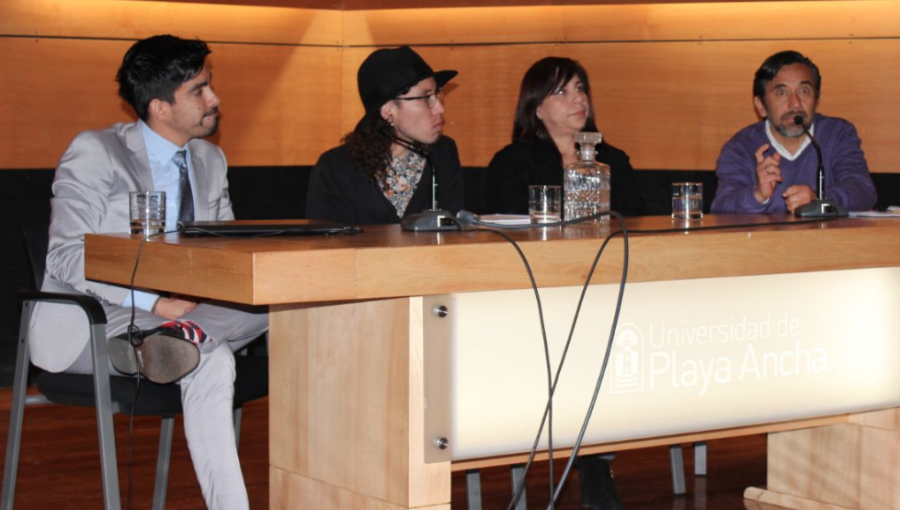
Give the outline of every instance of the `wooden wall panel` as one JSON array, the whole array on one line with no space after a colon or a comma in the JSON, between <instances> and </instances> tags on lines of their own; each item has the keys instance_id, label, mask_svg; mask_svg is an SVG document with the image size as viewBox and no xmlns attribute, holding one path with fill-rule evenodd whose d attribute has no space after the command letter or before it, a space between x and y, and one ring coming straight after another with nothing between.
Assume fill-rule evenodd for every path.
<instances>
[{"instance_id":1,"label":"wooden wall panel","mask_svg":"<svg viewBox=\"0 0 900 510\"><path fill-rule=\"evenodd\" d=\"M565 9L551 6L535 6L537 7L487 8L401 9L395 10L349 11L344 13L344 44L348 46L384 46L442 44L490 44L516 42L560 41L563 34Z\"/></svg>"},{"instance_id":2,"label":"wooden wall panel","mask_svg":"<svg viewBox=\"0 0 900 510\"><path fill-rule=\"evenodd\" d=\"M796 2L777 2L748 2L645 5L585 6L569 6L564 8L566 21L565 34L566 41L603 41L742 40L836 38L843 37L900 37L900 3L887 1L828 1Z\"/></svg>"},{"instance_id":3,"label":"wooden wall panel","mask_svg":"<svg viewBox=\"0 0 900 510\"><path fill-rule=\"evenodd\" d=\"M895 127L900 111L900 73L896 67L882 64L900 59L900 40L864 40L860 41L780 41L649 44L572 45L570 55L583 63L591 74L599 126L613 142L629 152L636 168L663 169L713 169L721 146L739 129L757 120L752 105L752 82L755 71L767 56L784 49L795 49L809 56L818 64L823 76L823 89L818 111L827 115L844 117L857 124L871 170L882 172L900 172L900 149L895 142Z\"/></svg>"},{"instance_id":4,"label":"wooden wall panel","mask_svg":"<svg viewBox=\"0 0 900 510\"><path fill-rule=\"evenodd\" d=\"M340 134L340 113L341 49L325 47L266 46L213 43L210 63L214 76L213 85L220 97L222 115L219 133L211 140L221 145L232 165L301 165L313 163L323 148L333 144ZM0 168L52 168L75 135L85 129L100 129L115 123L135 120L131 108L118 98L115 74L131 41L0 38L0 95Z\"/></svg>"},{"instance_id":5,"label":"wooden wall panel","mask_svg":"<svg viewBox=\"0 0 900 510\"><path fill-rule=\"evenodd\" d=\"M169 2L190 3L244 5L324 9L359 10L382 9L395 9L410 8L410 0L164 0ZM695 3L728 2L745 2L749 0L428 0L426 7L438 7L502 6L604 4ZM160 1L158 0L129 0L133 1ZM782 0L762 0L766 1L784 1ZM797 1L810 1L808 0L793 0Z\"/></svg>"},{"instance_id":6,"label":"wooden wall panel","mask_svg":"<svg viewBox=\"0 0 900 510\"><path fill-rule=\"evenodd\" d=\"M447 123L446 133L458 141L464 166L486 166L494 153L510 141L513 115L522 75L533 62L548 55L565 56L581 61L591 77L598 127L610 142L628 152L636 169L713 169L721 146L739 129L756 121L751 92L753 74L768 54L790 47L812 56L823 73L823 92L819 112L848 118L858 126L872 171L900 171L900 148L893 141L899 108L895 104L893 114L885 112L885 105L900 97L900 72L892 66L879 64L900 59L900 40L865 40L857 41L798 41L787 47L783 41L631 44L627 43L420 47L416 48L435 69L457 69L461 74L452 82L445 102ZM355 85L355 71L371 48L353 48L346 51L344 90L344 132L351 130L362 113Z\"/></svg>"},{"instance_id":7,"label":"wooden wall panel","mask_svg":"<svg viewBox=\"0 0 900 510\"><path fill-rule=\"evenodd\" d=\"M796 49L809 55L821 67L824 79L821 113L849 118L858 126L872 171L900 173L900 148L892 141L900 105L900 70L893 65L900 51L900 2L754 2L715 4L429 9L345 12L345 44L357 47L348 50L344 65L344 132L352 127L362 111L349 78L374 45L413 44L433 67L460 70L447 97L447 133L459 142L463 165L484 166L509 139L519 83L525 70L538 59L552 54L581 60L591 75L599 127L611 142L627 151L638 169L713 169L721 146L741 127L757 120L752 107L751 86L754 72L768 55L784 49Z\"/></svg>"},{"instance_id":8,"label":"wooden wall panel","mask_svg":"<svg viewBox=\"0 0 900 510\"><path fill-rule=\"evenodd\" d=\"M558 5L631 4L666 4L744 2L748 0L429 0L427 6L431 8L456 7L468 7L479 6L483 7L498 6L523 6L532 5L539 6ZM401 9L410 7L410 0L342 0L344 10ZM231 3L248 2L252 0L227 0ZM185 1L218 1L216 0L181 0ZM266 0L266 3L274 2L278 0ZM761 0L777 2L785 0ZM292 0L280 0L285 3ZM809 0L790 0L794 1L811 1ZM293 0L299 2L305 0Z\"/></svg>"},{"instance_id":9,"label":"wooden wall panel","mask_svg":"<svg viewBox=\"0 0 900 510\"><path fill-rule=\"evenodd\" d=\"M170 2L204 4L221 4L234 5L257 6L282 7L316 9L329 9L338 10L342 8L343 0L164 0ZM160 0L128 0L131 1L144 1L151 2Z\"/></svg>"},{"instance_id":10,"label":"wooden wall panel","mask_svg":"<svg viewBox=\"0 0 900 510\"><path fill-rule=\"evenodd\" d=\"M637 169L712 169L721 145L739 128L755 120L749 91L753 73L766 55L790 47L807 53L822 67L825 83L820 111L848 118L858 125L873 172L900 172L900 154L893 128L900 110L900 68L892 64L900 55L900 3L880 0L744 2L591 5L347 10L343 11L181 3L98 0L6 0L0 10L0 168L51 168L75 133L128 118L128 110L115 95L114 72L132 39L177 28L212 41L216 89L222 98L222 129L217 137L233 165L310 165L354 126L363 112L355 86L358 66L375 47L411 44L435 67L461 71L447 91L447 133L458 140L464 166L485 166L494 152L509 141L513 111L522 74L535 60L548 55L564 55L583 61L592 78L599 125L610 141L629 152Z\"/></svg>"},{"instance_id":11,"label":"wooden wall panel","mask_svg":"<svg viewBox=\"0 0 900 510\"><path fill-rule=\"evenodd\" d=\"M417 47L416 49L435 70L446 69L458 70L459 74L448 86L445 100L446 122L445 132L456 140L460 150L462 162L464 166L486 166L494 152L510 141L513 115L522 75L531 63L554 51L545 45L502 46L480 47ZM345 55L345 100L344 131L351 130L363 113L356 87L355 74L360 64L372 50L368 48L347 48ZM351 87L350 72L353 77Z\"/></svg>"},{"instance_id":12,"label":"wooden wall panel","mask_svg":"<svg viewBox=\"0 0 900 510\"><path fill-rule=\"evenodd\" d=\"M220 132L211 140L222 145L232 165L308 165L340 136L341 83L340 12L330 11L87 0L31 2L11 0L0 5L0 47L0 168L52 168L77 132L135 119L130 107L118 98L114 78L122 57L135 39L158 33L173 33L187 37L200 37L211 42L214 86L222 101ZM38 37L8 37L12 34L34 34ZM317 45L294 44L312 41Z\"/></svg>"},{"instance_id":13,"label":"wooden wall panel","mask_svg":"<svg viewBox=\"0 0 900 510\"><path fill-rule=\"evenodd\" d=\"M458 69L460 73L446 100L448 122L446 132L458 141L463 165L486 166L495 152L511 141L512 120L522 76L532 63L546 56L565 56L581 61L592 79L595 112L599 128L609 142L628 152L636 168L667 169L713 169L715 158L723 142L739 128L755 120L749 97L750 81L738 62L730 63L728 53L712 45L681 44L676 45L593 44L576 45L539 44L508 46L440 48L419 48L433 66ZM728 65L711 68L705 75L715 75L714 81L704 76L704 62L723 61ZM681 79L682 72L695 78L690 82ZM708 93L714 87L719 93ZM750 76L758 63L754 62Z\"/></svg>"},{"instance_id":14,"label":"wooden wall panel","mask_svg":"<svg viewBox=\"0 0 900 510\"><path fill-rule=\"evenodd\" d=\"M4 0L0 5L0 36L68 37L73 38L117 38L134 40L161 33L169 33L185 37L195 37L209 41L321 45L341 45L341 12L332 10L323 10L178 3L95 0Z\"/></svg>"},{"instance_id":15,"label":"wooden wall panel","mask_svg":"<svg viewBox=\"0 0 900 510\"><path fill-rule=\"evenodd\" d=\"M900 2L876 1L749 2L677 4L450 8L350 11L344 13L344 44L352 46L370 45L459 44L550 42L637 42L691 40L695 41L883 37L900 37Z\"/></svg>"},{"instance_id":16,"label":"wooden wall panel","mask_svg":"<svg viewBox=\"0 0 900 510\"><path fill-rule=\"evenodd\" d=\"M340 135L342 49L328 47L258 46L214 44L213 65L216 90L222 102L222 116L218 141L232 165L249 166L312 165L323 150L334 144Z\"/></svg>"},{"instance_id":17,"label":"wooden wall panel","mask_svg":"<svg viewBox=\"0 0 900 510\"><path fill-rule=\"evenodd\" d=\"M130 120L131 113L117 95L117 85L114 78L122 56L131 43L123 41L78 41L42 39L0 39L0 145L0 168L53 168L65 149L78 132L88 129L100 129L113 123Z\"/></svg>"},{"instance_id":18,"label":"wooden wall panel","mask_svg":"<svg viewBox=\"0 0 900 510\"><path fill-rule=\"evenodd\" d=\"M342 67L341 116L341 135L351 132L364 113L364 109L358 91L357 73L361 63L375 48L344 48Z\"/></svg>"}]
</instances>

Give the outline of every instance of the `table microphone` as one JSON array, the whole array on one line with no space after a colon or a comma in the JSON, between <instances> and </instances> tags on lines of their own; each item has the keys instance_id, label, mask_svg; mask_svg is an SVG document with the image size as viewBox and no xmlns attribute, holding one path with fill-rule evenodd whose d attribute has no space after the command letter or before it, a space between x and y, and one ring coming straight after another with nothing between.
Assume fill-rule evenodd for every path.
<instances>
[{"instance_id":1,"label":"table microphone","mask_svg":"<svg viewBox=\"0 0 900 510\"><path fill-rule=\"evenodd\" d=\"M421 212L405 216L401 221L401 229L405 231L422 232L455 231L460 229L452 213L438 208L437 192L438 186L436 175L437 171L431 160L428 146L401 139L392 134L387 135L392 141L425 158L426 166L431 167L432 208Z\"/></svg>"},{"instance_id":2,"label":"table microphone","mask_svg":"<svg viewBox=\"0 0 900 510\"><path fill-rule=\"evenodd\" d=\"M794 210L794 216L801 218L842 217L848 217L848 211L843 207L825 199L824 165L820 146L803 122L802 116L796 115L793 119L794 124L800 126L808 137L816 152L818 164L817 171L817 199L809 203Z\"/></svg>"}]
</instances>

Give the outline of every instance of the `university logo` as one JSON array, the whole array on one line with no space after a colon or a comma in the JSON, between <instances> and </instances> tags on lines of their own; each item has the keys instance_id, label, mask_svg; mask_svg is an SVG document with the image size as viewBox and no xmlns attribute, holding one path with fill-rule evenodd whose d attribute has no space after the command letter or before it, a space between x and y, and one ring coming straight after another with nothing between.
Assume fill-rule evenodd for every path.
<instances>
[{"instance_id":1,"label":"university logo","mask_svg":"<svg viewBox=\"0 0 900 510\"><path fill-rule=\"evenodd\" d=\"M611 376L610 383L610 392L614 394L635 392L644 390L643 365L644 343L643 334L638 326L629 323L620 325L617 330L612 347L610 359Z\"/></svg>"}]
</instances>

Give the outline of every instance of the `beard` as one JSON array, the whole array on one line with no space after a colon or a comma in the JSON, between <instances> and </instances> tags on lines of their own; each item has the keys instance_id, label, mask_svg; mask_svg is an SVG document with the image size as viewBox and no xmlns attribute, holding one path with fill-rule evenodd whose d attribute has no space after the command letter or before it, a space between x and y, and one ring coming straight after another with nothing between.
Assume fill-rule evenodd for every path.
<instances>
[{"instance_id":1,"label":"beard","mask_svg":"<svg viewBox=\"0 0 900 510\"><path fill-rule=\"evenodd\" d=\"M799 116L803 119L802 121L803 125L809 128L810 122L807 114L800 111L791 111L781 116L777 124L771 121L772 117L767 111L768 117L772 125L778 133L787 138L799 138L805 135L804 127L794 124L794 117Z\"/></svg>"},{"instance_id":2,"label":"beard","mask_svg":"<svg viewBox=\"0 0 900 510\"><path fill-rule=\"evenodd\" d=\"M197 138L205 138L214 135L217 131L219 123L218 107L214 107L210 112L206 113L199 123L199 132ZM207 119L211 119L211 122L207 122Z\"/></svg>"}]
</instances>

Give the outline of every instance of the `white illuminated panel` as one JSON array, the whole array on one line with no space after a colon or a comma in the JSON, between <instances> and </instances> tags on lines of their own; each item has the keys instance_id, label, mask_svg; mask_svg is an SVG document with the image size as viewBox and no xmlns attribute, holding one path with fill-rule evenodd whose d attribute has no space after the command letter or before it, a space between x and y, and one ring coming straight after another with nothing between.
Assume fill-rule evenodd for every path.
<instances>
[{"instance_id":1,"label":"white illuminated panel","mask_svg":"<svg viewBox=\"0 0 900 510\"><path fill-rule=\"evenodd\" d=\"M900 400L900 268L893 268L628 284L606 376L584 443L592 444L790 420L897 406ZM522 290L425 297L426 458L429 462L482 457L529 451L534 440L547 396L547 378L534 292ZM572 446L583 419L601 367L618 289L617 285L594 286L588 292L555 398L554 446ZM580 292L580 288L541 289L551 356L556 370ZM435 437L448 438L449 448L442 451L430 445ZM431 312L441 304L450 312L444 319Z\"/></svg>"}]
</instances>

